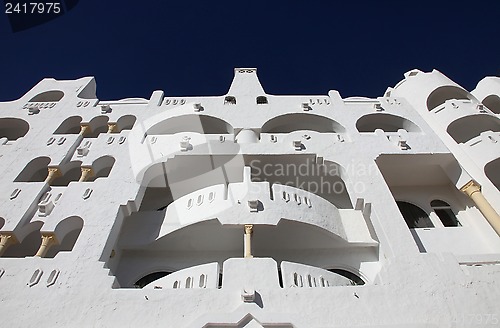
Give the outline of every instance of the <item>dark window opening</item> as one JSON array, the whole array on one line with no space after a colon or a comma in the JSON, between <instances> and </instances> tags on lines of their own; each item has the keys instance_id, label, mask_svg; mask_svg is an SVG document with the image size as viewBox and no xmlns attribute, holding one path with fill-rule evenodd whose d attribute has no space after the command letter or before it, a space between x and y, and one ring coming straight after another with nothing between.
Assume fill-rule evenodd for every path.
<instances>
[{"instance_id":1,"label":"dark window opening","mask_svg":"<svg viewBox=\"0 0 500 328\"><path fill-rule=\"evenodd\" d=\"M407 224L410 229L419 228L430 228L434 227L429 217L426 212L419 207L410 203L402 201L398 201L396 202L401 213Z\"/></svg>"},{"instance_id":2,"label":"dark window opening","mask_svg":"<svg viewBox=\"0 0 500 328\"><path fill-rule=\"evenodd\" d=\"M257 104L268 104L268 102L267 97L263 96L258 96L256 99Z\"/></svg>"},{"instance_id":3,"label":"dark window opening","mask_svg":"<svg viewBox=\"0 0 500 328\"><path fill-rule=\"evenodd\" d=\"M434 211L441 221L445 227L456 227L461 226L460 222L459 222L451 208L451 206L447 203L443 201L439 200L434 200L431 202L431 206Z\"/></svg>"},{"instance_id":4,"label":"dark window opening","mask_svg":"<svg viewBox=\"0 0 500 328\"><path fill-rule=\"evenodd\" d=\"M172 272L161 271L159 272L154 272L145 276L137 281L134 285L134 287L138 288L142 288L149 284L150 283L161 278L170 274Z\"/></svg>"},{"instance_id":5,"label":"dark window opening","mask_svg":"<svg viewBox=\"0 0 500 328\"><path fill-rule=\"evenodd\" d=\"M235 105L236 103L236 98L233 96L226 96L224 102L224 104L230 104Z\"/></svg>"}]
</instances>

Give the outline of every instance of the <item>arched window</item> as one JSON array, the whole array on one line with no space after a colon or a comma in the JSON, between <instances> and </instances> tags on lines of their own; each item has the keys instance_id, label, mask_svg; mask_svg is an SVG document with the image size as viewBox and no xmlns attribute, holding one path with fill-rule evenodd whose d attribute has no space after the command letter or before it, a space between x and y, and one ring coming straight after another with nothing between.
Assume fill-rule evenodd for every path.
<instances>
[{"instance_id":1,"label":"arched window","mask_svg":"<svg viewBox=\"0 0 500 328\"><path fill-rule=\"evenodd\" d=\"M443 201L439 200L434 200L431 202L431 206L433 210L439 218L445 227L454 227L461 226L460 222L459 222L451 208L451 206L447 203Z\"/></svg>"},{"instance_id":2,"label":"arched window","mask_svg":"<svg viewBox=\"0 0 500 328\"><path fill-rule=\"evenodd\" d=\"M402 201L398 201L396 202L401 213L407 224L410 229L419 228L427 228L434 227L429 217L426 212L419 207L410 203Z\"/></svg>"}]
</instances>

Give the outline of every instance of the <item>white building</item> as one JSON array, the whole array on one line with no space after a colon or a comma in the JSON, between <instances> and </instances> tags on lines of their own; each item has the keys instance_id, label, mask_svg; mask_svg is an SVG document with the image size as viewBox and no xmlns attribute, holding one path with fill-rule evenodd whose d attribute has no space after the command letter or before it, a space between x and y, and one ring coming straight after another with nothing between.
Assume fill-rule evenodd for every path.
<instances>
[{"instance_id":1,"label":"white building","mask_svg":"<svg viewBox=\"0 0 500 328\"><path fill-rule=\"evenodd\" d=\"M0 103L0 187L0 310L2 327L311 327L445 327L500 326L500 88L500 78L487 77L470 93L439 72L409 71L401 82L376 99L359 97L343 98L334 89L326 95L278 96L265 94L254 69L237 69L227 95L208 97L172 97L156 90L149 99L136 98L105 102L96 98L96 82L92 77L68 81L44 79L17 101Z\"/></svg>"}]
</instances>

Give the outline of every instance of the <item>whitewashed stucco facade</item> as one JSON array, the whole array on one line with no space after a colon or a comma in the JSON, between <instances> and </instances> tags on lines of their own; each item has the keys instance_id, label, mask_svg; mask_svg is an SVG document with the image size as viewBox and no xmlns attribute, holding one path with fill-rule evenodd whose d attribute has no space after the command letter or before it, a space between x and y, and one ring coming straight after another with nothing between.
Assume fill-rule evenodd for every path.
<instances>
[{"instance_id":1,"label":"whitewashed stucco facade","mask_svg":"<svg viewBox=\"0 0 500 328\"><path fill-rule=\"evenodd\" d=\"M0 291L1 326L10 327L254 327L445 327L500 326L500 191L500 78L487 77L470 93L439 72L409 71L401 82L376 99L359 97L343 98L334 89L326 95L278 96L266 94L258 79L256 69L237 69L227 95L208 97L174 97L155 90L149 99L98 100L95 80L89 77L71 81L44 79L17 101L0 103Z\"/></svg>"}]
</instances>

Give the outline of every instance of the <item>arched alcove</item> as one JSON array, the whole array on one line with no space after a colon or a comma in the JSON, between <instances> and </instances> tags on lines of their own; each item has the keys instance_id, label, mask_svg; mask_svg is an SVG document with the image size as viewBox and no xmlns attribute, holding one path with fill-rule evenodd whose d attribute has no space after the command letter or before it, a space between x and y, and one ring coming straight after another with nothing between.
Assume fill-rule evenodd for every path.
<instances>
[{"instance_id":1,"label":"arched alcove","mask_svg":"<svg viewBox=\"0 0 500 328\"><path fill-rule=\"evenodd\" d=\"M82 122L82 117L78 116L73 116L66 118L59 126L54 133L55 134L79 134L81 129L80 126L81 120Z\"/></svg>"},{"instance_id":2,"label":"arched alcove","mask_svg":"<svg viewBox=\"0 0 500 328\"><path fill-rule=\"evenodd\" d=\"M498 158L486 164L484 168L484 171L489 180L493 183L498 190L500 190L500 158Z\"/></svg>"},{"instance_id":3,"label":"arched alcove","mask_svg":"<svg viewBox=\"0 0 500 328\"><path fill-rule=\"evenodd\" d=\"M360 117L357 122L356 126L359 132L373 132L377 129L381 129L385 132L396 132L400 129L403 129L409 132L419 132L420 130L416 124L409 120L405 118L398 116L390 114L378 113L374 113Z\"/></svg>"},{"instance_id":4,"label":"arched alcove","mask_svg":"<svg viewBox=\"0 0 500 328\"><path fill-rule=\"evenodd\" d=\"M16 178L13 182L43 182L46 178L48 174L48 166L50 162L50 157L37 157L29 162L23 169Z\"/></svg>"},{"instance_id":5,"label":"arched alcove","mask_svg":"<svg viewBox=\"0 0 500 328\"><path fill-rule=\"evenodd\" d=\"M340 133L345 131L345 128L337 122L327 117L313 114L297 113L291 113L274 117L266 122L262 127L262 133L288 133L301 130L308 130L323 133Z\"/></svg>"},{"instance_id":6,"label":"arched alcove","mask_svg":"<svg viewBox=\"0 0 500 328\"><path fill-rule=\"evenodd\" d=\"M233 127L228 122L216 117L205 115L188 114L188 115L177 116L165 120L154 125L148 130L147 134L155 134L159 135L164 134L175 134L181 132L192 132L204 134L233 134Z\"/></svg>"},{"instance_id":7,"label":"arched alcove","mask_svg":"<svg viewBox=\"0 0 500 328\"><path fill-rule=\"evenodd\" d=\"M63 92L59 90L53 90L49 91L43 92L35 96L28 101L30 102L56 102L60 100L64 97L64 92Z\"/></svg>"},{"instance_id":8,"label":"arched alcove","mask_svg":"<svg viewBox=\"0 0 500 328\"><path fill-rule=\"evenodd\" d=\"M83 228L84 222L82 218L77 216L73 216L65 219L58 223L55 229L57 236L62 239L59 240L59 244L51 247L48 251L45 257L48 258L53 258L60 252L68 252L72 250Z\"/></svg>"},{"instance_id":9,"label":"arched alcove","mask_svg":"<svg viewBox=\"0 0 500 328\"><path fill-rule=\"evenodd\" d=\"M429 111L444 103L446 101L452 99L466 99L464 100L470 99L469 94L466 90L456 86L441 86L436 89L428 96L427 101L427 108Z\"/></svg>"},{"instance_id":10,"label":"arched alcove","mask_svg":"<svg viewBox=\"0 0 500 328\"><path fill-rule=\"evenodd\" d=\"M0 229L4 226L5 222L5 219L1 217L0 218Z\"/></svg>"},{"instance_id":11,"label":"arched alcove","mask_svg":"<svg viewBox=\"0 0 500 328\"><path fill-rule=\"evenodd\" d=\"M92 138L96 138L102 133L107 133L108 129L108 125L109 117L100 115L102 116L93 117L89 123L89 124L91 131L90 133L86 134L85 133L85 137Z\"/></svg>"},{"instance_id":12,"label":"arched alcove","mask_svg":"<svg viewBox=\"0 0 500 328\"><path fill-rule=\"evenodd\" d=\"M29 124L25 121L21 119L15 118L0 118L0 138L6 138L11 141L16 140L19 138L24 137L29 130Z\"/></svg>"},{"instance_id":13,"label":"arched alcove","mask_svg":"<svg viewBox=\"0 0 500 328\"><path fill-rule=\"evenodd\" d=\"M500 114L500 97L497 95L492 94L492 95L487 96L482 102L484 105L494 113L496 114Z\"/></svg>"},{"instance_id":14,"label":"arched alcove","mask_svg":"<svg viewBox=\"0 0 500 328\"><path fill-rule=\"evenodd\" d=\"M114 157L110 156L102 156L94 161L92 164L92 167L94 171L94 175L88 180L86 181L94 181L99 178L108 177L115 162L115 161Z\"/></svg>"},{"instance_id":15,"label":"arched alcove","mask_svg":"<svg viewBox=\"0 0 500 328\"><path fill-rule=\"evenodd\" d=\"M500 119L494 116L486 114L478 114L463 117L456 120L449 124L447 131L450 136L458 143L464 143L486 131L499 132L500 130Z\"/></svg>"},{"instance_id":16,"label":"arched alcove","mask_svg":"<svg viewBox=\"0 0 500 328\"><path fill-rule=\"evenodd\" d=\"M136 121L136 117L133 115L125 115L121 117L120 117L117 122L118 131L120 132L124 130L131 130L133 127Z\"/></svg>"}]
</instances>

